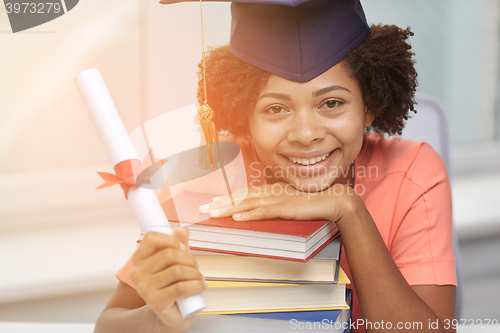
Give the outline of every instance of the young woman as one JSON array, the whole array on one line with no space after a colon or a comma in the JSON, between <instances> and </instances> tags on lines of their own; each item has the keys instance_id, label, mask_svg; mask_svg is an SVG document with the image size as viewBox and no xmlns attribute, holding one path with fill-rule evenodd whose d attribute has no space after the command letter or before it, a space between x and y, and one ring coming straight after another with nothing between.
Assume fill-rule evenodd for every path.
<instances>
[{"instance_id":1,"label":"young woman","mask_svg":"<svg viewBox=\"0 0 500 333\"><path fill-rule=\"evenodd\" d=\"M208 103L215 111L214 121L218 129L227 131L243 150L251 185L242 202L232 209L229 198L223 197L199 208L214 217L232 216L235 222L278 217L303 220L324 219L335 221L342 236L344 249L340 264L354 282L350 287L355 289L353 316L357 330L453 331L449 322L454 318L456 280L451 228L451 197L446 167L438 155L426 143L416 143L395 137L387 139L383 134L400 134L412 105L417 80L410 48L406 41L411 32L392 26L371 26L371 32L332 65L307 79L291 79L277 70L265 70L238 53L234 20L248 7L233 9L233 34L230 46L213 49L206 60ZM147 234L132 259L133 263L119 272L120 284L96 325L96 332L176 332L186 330L194 318L182 319L174 302L179 298L202 292L206 287L194 260L187 249L188 230L178 228L173 236L154 233ZM314 5L332 6L332 2L351 3L359 13L358 1L313 1ZM308 18L317 24L324 9ZM199 103L205 101L200 80ZM253 177L266 183L251 183Z\"/></svg>"}]
</instances>

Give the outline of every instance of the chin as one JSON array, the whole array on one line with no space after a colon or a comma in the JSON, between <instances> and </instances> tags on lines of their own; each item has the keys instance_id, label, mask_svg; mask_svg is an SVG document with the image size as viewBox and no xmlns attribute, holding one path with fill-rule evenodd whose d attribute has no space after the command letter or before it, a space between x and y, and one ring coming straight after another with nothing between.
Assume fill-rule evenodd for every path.
<instances>
[{"instance_id":1,"label":"chin","mask_svg":"<svg viewBox=\"0 0 500 333\"><path fill-rule=\"evenodd\" d=\"M312 193L316 192L320 192L328 188L333 184L334 180L330 179L316 179L298 178L293 180L288 183L292 184L299 191Z\"/></svg>"}]
</instances>

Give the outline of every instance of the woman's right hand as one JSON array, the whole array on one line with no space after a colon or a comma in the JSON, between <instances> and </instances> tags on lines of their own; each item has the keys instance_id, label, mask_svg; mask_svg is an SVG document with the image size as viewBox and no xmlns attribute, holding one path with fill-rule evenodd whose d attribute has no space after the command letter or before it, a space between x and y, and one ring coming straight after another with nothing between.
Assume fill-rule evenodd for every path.
<instances>
[{"instance_id":1,"label":"woman's right hand","mask_svg":"<svg viewBox=\"0 0 500 333\"><path fill-rule=\"evenodd\" d=\"M130 273L130 277L137 289L137 293L141 296L149 307L157 315L158 332L181 332L190 326L194 317L184 319L180 313L175 301L181 298L200 293L206 290L206 286L203 276L198 269L195 259L189 252L188 242L189 232L187 228L174 229L173 236L154 232L147 233L132 257L134 268Z\"/></svg>"}]
</instances>

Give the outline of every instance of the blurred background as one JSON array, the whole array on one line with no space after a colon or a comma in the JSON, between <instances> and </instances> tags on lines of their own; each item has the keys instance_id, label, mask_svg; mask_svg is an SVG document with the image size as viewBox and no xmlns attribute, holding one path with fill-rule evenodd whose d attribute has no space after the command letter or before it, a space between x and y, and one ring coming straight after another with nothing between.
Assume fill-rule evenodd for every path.
<instances>
[{"instance_id":1,"label":"blurred background","mask_svg":"<svg viewBox=\"0 0 500 333\"><path fill-rule=\"evenodd\" d=\"M134 250L140 229L118 186L95 192L101 182L95 170L112 172L112 167L72 80L81 71L95 67L100 69L129 132L145 121L170 110L196 103L197 67L201 54L199 3L161 6L157 1L119 0L85 0L60 18L23 32L12 34L4 5L0 5L0 199L0 321L95 322L118 282L114 275ZM410 26L415 35L410 39L416 56L420 92L435 97L445 109L449 120L451 144L451 176L454 208L454 221L459 239L463 269L463 319L500 318L500 131L500 2L496 0L379 0L362 2L369 22ZM205 45L223 45L229 41L230 16L228 4L204 3Z\"/></svg>"}]
</instances>

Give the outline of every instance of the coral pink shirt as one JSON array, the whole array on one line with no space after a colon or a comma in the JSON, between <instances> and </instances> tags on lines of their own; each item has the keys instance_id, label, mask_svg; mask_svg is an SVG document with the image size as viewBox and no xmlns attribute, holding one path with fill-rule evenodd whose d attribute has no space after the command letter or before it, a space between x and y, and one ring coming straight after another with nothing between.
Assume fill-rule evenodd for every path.
<instances>
[{"instance_id":1,"label":"coral pink shirt","mask_svg":"<svg viewBox=\"0 0 500 333\"><path fill-rule=\"evenodd\" d=\"M366 133L362 149L355 160L355 190L361 197L372 217L392 257L409 285L456 285L456 274L452 232L452 210L450 184L446 167L440 156L426 143L419 143L394 137L388 139L379 133ZM355 288L351 283L350 288L354 289L353 310L353 321L362 317ZM344 252L341 257L341 265L352 280Z\"/></svg>"},{"instance_id":2,"label":"coral pink shirt","mask_svg":"<svg viewBox=\"0 0 500 333\"><path fill-rule=\"evenodd\" d=\"M363 200L396 264L409 285L456 285L456 276L452 234L452 214L450 185L446 167L440 156L427 143L419 143L395 137L387 138L375 132L365 133L363 146L355 161L355 177L354 188ZM128 275L133 266L130 261L116 274L119 279L133 287ZM354 290L353 307L353 321L362 317L354 284L348 286ZM341 257L341 265L351 280L351 275L344 252Z\"/></svg>"}]
</instances>

